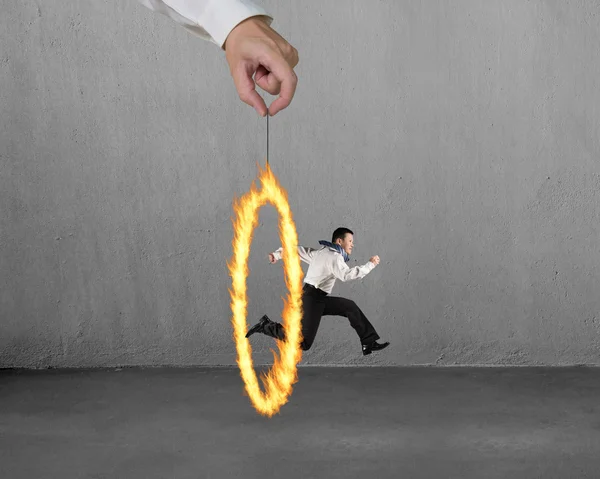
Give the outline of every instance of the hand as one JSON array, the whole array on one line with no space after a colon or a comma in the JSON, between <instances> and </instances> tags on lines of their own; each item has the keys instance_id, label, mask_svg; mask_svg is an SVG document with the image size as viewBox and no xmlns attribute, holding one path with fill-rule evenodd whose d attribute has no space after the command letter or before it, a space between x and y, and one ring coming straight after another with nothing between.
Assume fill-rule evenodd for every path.
<instances>
[{"instance_id":1,"label":"hand","mask_svg":"<svg viewBox=\"0 0 600 479\"><path fill-rule=\"evenodd\" d=\"M269 256L269 261L272 265L273 264L277 262L277 259L276 259L274 254L272 253L270 253Z\"/></svg>"},{"instance_id":2,"label":"hand","mask_svg":"<svg viewBox=\"0 0 600 479\"><path fill-rule=\"evenodd\" d=\"M371 256L370 261L376 265L378 265L380 263L380 259L379 256L376 255L372 257Z\"/></svg>"},{"instance_id":3,"label":"hand","mask_svg":"<svg viewBox=\"0 0 600 479\"><path fill-rule=\"evenodd\" d=\"M233 80L241 100L254 108L263 118L268 112L271 117L289 105L295 93L297 82L297 77L293 69L299 61L297 50L292 46L265 22L264 17L250 17L238 25L231 31L223 47L226 52L226 57ZM268 110L264 101L255 89L255 82L264 90L273 95L279 95Z\"/></svg>"}]
</instances>

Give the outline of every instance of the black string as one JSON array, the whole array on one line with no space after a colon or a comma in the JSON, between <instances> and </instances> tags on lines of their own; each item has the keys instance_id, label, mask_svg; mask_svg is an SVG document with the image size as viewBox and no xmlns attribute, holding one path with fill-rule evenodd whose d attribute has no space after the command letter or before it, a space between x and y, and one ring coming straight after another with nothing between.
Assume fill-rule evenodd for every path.
<instances>
[{"instance_id":1,"label":"black string","mask_svg":"<svg viewBox=\"0 0 600 479\"><path fill-rule=\"evenodd\" d=\"M269 163L269 112L267 111L267 150L267 166Z\"/></svg>"}]
</instances>

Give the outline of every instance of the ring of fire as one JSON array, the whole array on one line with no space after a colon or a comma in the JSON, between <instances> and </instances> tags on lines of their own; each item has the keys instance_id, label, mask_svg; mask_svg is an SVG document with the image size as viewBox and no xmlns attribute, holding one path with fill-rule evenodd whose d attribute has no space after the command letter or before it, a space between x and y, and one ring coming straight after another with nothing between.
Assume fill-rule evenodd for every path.
<instances>
[{"instance_id":1,"label":"ring of fire","mask_svg":"<svg viewBox=\"0 0 600 479\"><path fill-rule=\"evenodd\" d=\"M291 393L293 384L297 382L297 364L302 356L301 344L302 294L302 285L303 273L297 251L298 240L295 226L285 190L280 185L267 163L265 171L259 167L259 178L263 188L258 192L253 181L250 191L232 204L237 217L233 221L234 237L232 242L233 252L232 260L228 264L229 272L232 279L231 300L233 335L237 351L237 361L246 391L254 407L260 414L271 417L286 403ZM258 212L267 203L271 203L279 212L279 235L283 249L282 259L284 263L285 279L289 294L285 300L282 314L286 337L285 341L279 341L280 358L273 350L274 362L269 372L261 377L265 390L264 394L260 389L253 365L251 345L245 336L247 329L246 317L247 313L246 280L248 276L248 260L253 233L258 221Z\"/></svg>"}]
</instances>

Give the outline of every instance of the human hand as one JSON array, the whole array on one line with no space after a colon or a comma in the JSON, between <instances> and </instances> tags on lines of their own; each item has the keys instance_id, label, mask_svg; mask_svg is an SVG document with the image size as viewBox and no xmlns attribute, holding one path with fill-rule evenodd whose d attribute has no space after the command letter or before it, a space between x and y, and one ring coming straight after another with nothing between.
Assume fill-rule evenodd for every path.
<instances>
[{"instance_id":1,"label":"human hand","mask_svg":"<svg viewBox=\"0 0 600 479\"><path fill-rule=\"evenodd\" d=\"M292 46L265 22L264 17L257 16L249 18L237 25L230 33L223 47L226 52L226 58L229 65L231 75L241 100L254 108L263 118L268 112L271 117L289 105L295 93L297 82L297 77L293 69L299 61L297 50ZM280 95L268 108L264 101L255 88L255 82L264 90L273 95Z\"/></svg>"},{"instance_id":2,"label":"human hand","mask_svg":"<svg viewBox=\"0 0 600 479\"><path fill-rule=\"evenodd\" d=\"M277 262L277 259L276 259L274 254L272 253L270 253L269 256L269 261L272 265L273 264Z\"/></svg>"},{"instance_id":3,"label":"human hand","mask_svg":"<svg viewBox=\"0 0 600 479\"><path fill-rule=\"evenodd\" d=\"M378 265L380 263L380 259L379 256L375 255L376 256L371 257L369 261L370 261L376 265Z\"/></svg>"}]
</instances>

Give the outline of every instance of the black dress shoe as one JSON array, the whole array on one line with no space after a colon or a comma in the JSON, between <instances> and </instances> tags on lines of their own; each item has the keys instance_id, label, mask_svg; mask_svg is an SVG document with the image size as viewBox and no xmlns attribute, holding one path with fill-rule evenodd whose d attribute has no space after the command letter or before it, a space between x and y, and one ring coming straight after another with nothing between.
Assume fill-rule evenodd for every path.
<instances>
[{"instance_id":1,"label":"black dress shoe","mask_svg":"<svg viewBox=\"0 0 600 479\"><path fill-rule=\"evenodd\" d=\"M391 343L387 342L386 342L382 344L378 343L375 340L375 342L368 344L363 345L362 347L363 355L367 355L372 353L374 351L378 351L386 348Z\"/></svg>"},{"instance_id":2,"label":"black dress shoe","mask_svg":"<svg viewBox=\"0 0 600 479\"><path fill-rule=\"evenodd\" d=\"M270 322L270 320L267 315L263 315L263 316L259 321L259 322L249 329L245 337L248 338L253 334L259 332L261 333L264 332L264 326Z\"/></svg>"}]
</instances>

